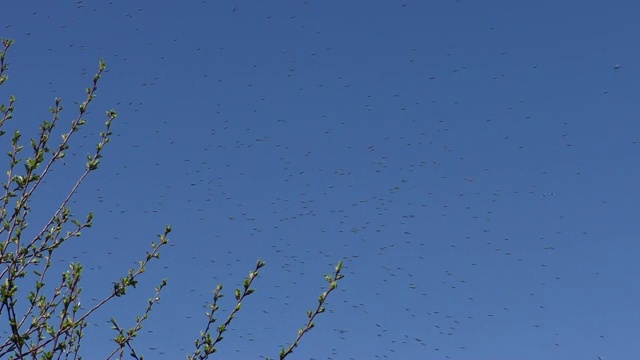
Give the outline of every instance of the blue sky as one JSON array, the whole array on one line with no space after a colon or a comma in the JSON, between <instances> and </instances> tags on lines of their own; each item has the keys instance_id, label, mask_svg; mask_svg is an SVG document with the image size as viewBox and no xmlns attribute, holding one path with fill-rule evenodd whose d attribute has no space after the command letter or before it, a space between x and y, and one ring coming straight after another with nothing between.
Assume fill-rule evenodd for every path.
<instances>
[{"instance_id":1,"label":"blue sky","mask_svg":"<svg viewBox=\"0 0 640 360\"><path fill-rule=\"evenodd\" d=\"M253 359L277 356L280 348L291 343L326 284L323 278L342 259L345 277L311 332L302 341L291 359L614 359L640 358L636 337L640 321L637 259L640 205L640 137L638 87L640 81L639 6L629 1L403 1L219 1L151 2L114 0L109 2L12 2L3 6L1 36L17 40L8 55L10 80L0 89L3 104L11 93L17 97L15 119L7 126L33 137L56 97L62 97L69 124L101 57L109 64L84 128L74 140L65 165L58 166L36 200L32 229L73 184L104 123L104 111L114 107L119 113L102 166L88 180L73 204L74 214L97 213L93 228L61 251L56 264L62 270L75 259L85 264L83 303L87 308L110 292L115 281L140 259L167 223L174 229L159 261L150 265L138 288L93 318L83 348L87 359L104 358L114 347L108 321L111 316L129 327L163 277L169 284L135 344L148 359L184 359L206 322L204 307L217 283L225 285L220 320L231 310L234 292L259 258L268 262L219 349L219 359Z\"/></svg>"}]
</instances>

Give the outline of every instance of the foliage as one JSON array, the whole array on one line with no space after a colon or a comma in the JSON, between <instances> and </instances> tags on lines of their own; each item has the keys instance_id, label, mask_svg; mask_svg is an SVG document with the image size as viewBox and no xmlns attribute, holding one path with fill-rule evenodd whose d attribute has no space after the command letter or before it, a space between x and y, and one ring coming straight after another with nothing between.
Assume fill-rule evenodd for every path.
<instances>
[{"instance_id":1,"label":"foliage","mask_svg":"<svg viewBox=\"0 0 640 360\"><path fill-rule=\"evenodd\" d=\"M72 239L81 236L82 231L91 227L94 215L90 212L82 222L72 215L69 203L89 174L98 170L104 148L109 142L112 135L111 127L117 116L116 110L107 110L105 126L94 152L88 155L85 169L57 209L40 231L32 239L22 235L28 227L27 218L31 211L30 204L35 191L42 187L43 180L69 149L69 141L87 121L84 117L98 90L98 84L106 68L105 62L101 60L91 86L86 89L86 98L79 106L78 113L59 143L52 145L51 134L58 126L63 108L61 99L56 98L50 110L51 120L41 122L38 138L30 140L31 156L24 158L21 132L15 131L11 137L8 155L10 159L6 182L1 185L0 198L0 318L6 322L11 334L0 345L0 358L19 359L81 359L80 352L81 341L91 316L107 303L127 295L128 290L135 287L150 262L158 259L160 249L167 244L171 227L167 226L157 242L151 242L151 249L137 265L112 285L109 295L87 310L80 304L82 264L72 262L52 291L47 291L44 285L53 281L49 272L55 252ZM236 305L223 323L214 329L215 314L218 309L218 300L223 297L222 286L218 285L213 293L213 300L206 315L207 324L195 341L195 350L186 358L202 360L215 352L218 344L241 308L244 299L255 291L251 286L266 262L259 260L243 283L243 288L235 290ZM126 350L133 359L143 359L143 355L136 351L133 342L168 282L164 279L150 299L143 314L136 317L134 327L123 329L113 317L111 323L116 333L114 350L105 359L122 358ZM324 304L328 296L337 286L338 281L344 277L341 273L343 265L340 261L332 275L326 275L329 289L321 294L317 308L307 312L308 320L291 345L281 350L278 358L285 359L296 348L303 335L313 328L315 316L325 311ZM0 54L0 86L8 80L6 54L14 41L3 39ZM0 105L0 136L5 135L1 127L13 117L16 98L11 96L7 105ZM26 286L29 291L25 299L21 298L18 289Z\"/></svg>"}]
</instances>

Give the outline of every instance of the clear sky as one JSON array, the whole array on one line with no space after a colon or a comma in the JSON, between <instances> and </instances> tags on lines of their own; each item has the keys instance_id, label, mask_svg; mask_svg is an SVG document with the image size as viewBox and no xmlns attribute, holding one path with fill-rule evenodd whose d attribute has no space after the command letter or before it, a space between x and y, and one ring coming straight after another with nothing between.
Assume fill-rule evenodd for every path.
<instances>
[{"instance_id":1,"label":"clear sky","mask_svg":"<svg viewBox=\"0 0 640 360\"><path fill-rule=\"evenodd\" d=\"M101 168L90 177L71 207L77 216L95 211L95 226L62 250L55 263L62 270L73 260L85 264L83 303L87 309L112 291L112 284L142 257L167 223L174 229L159 261L151 264L137 289L92 318L83 347L85 359L102 359L115 348L108 320L113 315L122 326L131 326L163 277L169 283L135 343L147 359L184 359L206 322L204 307L217 283L226 286L219 319L224 319L233 304L233 293L259 258L267 262L220 348L217 359L255 359L278 356L279 348L292 342L326 284L323 277L342 259L345 276L311 331L290 358L294 359L640 359L640 294L639 279L640 185L640 41L639 5L632 1L316 1L113 1L6 2L0 12L0 36L17 40L8 55L10 80L0 88L2 103L13 93L17 98L15 118L8 126L33 137L56 96L66 105L64 124L70 123L101 58L109 64L84 128L74 140L66 164L57 167L37 199L32 231L83 170L85 155L94 148L109 108L119 111ZM0 145L8 151L8 137L1 138Z\"/></svg>"}]
</instances>

